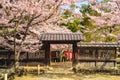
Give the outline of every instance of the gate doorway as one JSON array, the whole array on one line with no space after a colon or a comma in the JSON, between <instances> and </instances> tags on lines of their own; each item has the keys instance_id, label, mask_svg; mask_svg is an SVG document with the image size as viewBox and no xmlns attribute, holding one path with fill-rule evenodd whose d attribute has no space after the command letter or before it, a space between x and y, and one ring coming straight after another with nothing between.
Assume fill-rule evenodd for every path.
<instances>
[{"instance_id":1,"label":"gate doorway","mask_svg":"<svg viewBox=\"0 0 120 80\"><path fill-rule=\"evenodd\" d=\"M56 67L72 67L72 63L74 59L74 55L72 47L72 44L51 44L50 46L50 50L51 56L50 54L51 58L50 60L51 60L50 64L51 62L51 66Z\"/></svg>"}]
</instances>

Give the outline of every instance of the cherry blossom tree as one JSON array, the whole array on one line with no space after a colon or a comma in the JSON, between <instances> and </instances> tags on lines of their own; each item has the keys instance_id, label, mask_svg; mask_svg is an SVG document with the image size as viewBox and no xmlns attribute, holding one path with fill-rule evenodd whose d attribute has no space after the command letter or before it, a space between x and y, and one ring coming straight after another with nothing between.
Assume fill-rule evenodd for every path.
<instances>
[{"instance_id":1,"label":"cherry blossom tree","mask_svg":"<svg viewBox=\"0 0 120 80\"><path fill-rule=\"evenodd\" d=\"M117 35L115 32L115 31L118 32L120 31L118 27L120 26L120 1L118 0L105 0L107 1L103 0L103 2L98 2L93 0L89 0L91 1L90 4L91 8L95 10L102 15L100 16L93 16L89 15L89 17L95 21L95 25L96 25L104 29L108 29L109 30L108 34L106 31L106 35L109 36L116 38L117 38L118 33Z\"/></svg>"},{"instance_id":2,"label":"cherry blossom tree","mask_svg":"<svg viewBox=\"0 0 120 80\"><path fill-rule=\"evenodd\" d=\"M74 2L78 1L80 0L0 0L0 29L1 27L0 36L1 34L0 38L2 39L0 44L4 45L11 49L14 50L15 54L15 67L18 67L19 65L18 61L19 61L20 52L23 50L30 52L29 51L35 52L33 51L37 50L35 48L39 49L39 44L38 35L35 34L40 34L31 27L37 26L41 26L46 23L49 24L54 23L54 22L59 14L60 12L59 6L67 4L70 4ZM36 42L36 47L30 46L24 46L25 41L26 42L30 42L28 43L35 44ZM37 41L34 41L34 39L29 39L31 38L37 38ZM8 43L12 44L13 43L15 44L13 45L9 45ZM28 36L32 34L35 36ZM27 48L22 48L25 47ZM20 45L17 45L18 44Z\"/></svg>"},{"instance_id":3,"label":"cherry blossom tree","mask_svg":"<svg viewBox=\"0 0 120 80\"><path fill-rule=\"evenodd\" d=\"M119 25L120 23L120 19L119 21L120 17L120 14L119 16L120 10L120 1L118 0L109 0L109 1L105 3L96 2L95 1L93 5L90 6L95 10L97 10L100 14L101 12L101 16L99 17L93 16L89 16L96 21L96 25L98 22L98 25L102 26L106 26L115 25L113 24ZM91 4L93 3L92 1Z\"/></svg>"},{"instance_id":4,"label":"cherry blossom tree","mask_svg":"<svg viewBox=\"0 0 120 80\"><path fill-rule=\"evenodd\" d=\"M27 36L28 31L31 26L38 25L38 24L47 20L52 17L56 14L57 14L57 11L59 4L60 6L61 0L56 1L46 0L39 0L41 1L33 0L18 0L10 2L7 0L1 0L0 3L1 7L0 12L1 16L0 23L3 28L5 27L14 29L11 31L15 33L14 34L9 36L8 35L4 35L4 37L6 36L7 39L10 39L10 36L14 36L14 43L15 59L16 62L15 65L17 67L20 54L21 50L22 50L23 44ZM20 49L16 50L16 35L17 35L21 32L23 32L24 35L21 37L20 38L19 44L20 44L19 48Z\"/></svg>"},{"instance_id":5,"label":"cherry blossom tree","mask_svg":"<svg viewBox=\"0 0 120 80\"><path fill-rule=\"evenodd\" d=\"M81 6L83 7L77 6L75 4L76 8L80 8L80 12L82 13L76 13L81 17L77 18L80 19L80 24L78 25L79 29L83 28L81 29L83 30L79 30L83 32L84 36L88 36L87 41L94 41L95 38L95 41L117 41L117 36L119 31L120 33L120 27L119 29L120 21L120 13L119 15L120 11L120 1L118 0L82 0L84 1L88 1L88 4L86 5ZM69 23L73 23L73 22L75 18L76 17L67 17L70 19L66 20L71 22ZM68 13L68 11L73 14L75 13L75 10L71 9L67 11ZM74 29L76 26L73 28Z\"/></svg>"}]
</instances>

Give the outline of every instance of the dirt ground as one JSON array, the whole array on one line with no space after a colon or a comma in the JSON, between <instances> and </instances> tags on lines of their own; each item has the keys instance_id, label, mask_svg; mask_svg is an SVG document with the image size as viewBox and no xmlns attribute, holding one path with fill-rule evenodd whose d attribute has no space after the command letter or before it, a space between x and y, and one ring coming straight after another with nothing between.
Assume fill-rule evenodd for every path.
<instances>
[{"instance_id":1,"label":"dirt ground","mask_svg":"<svg viewBox=\"0 0 120 80\"><path fill-rule=\"evenodd\" d=\"M35 76L31 75L30 75L19 77L18 78L16 75L15 80L120 80L120 76L109 75L105 74L94 74L90 75L80 74L43 74L38 76L33 75Z\"/></svg>"},{"instance_id":2,"label":"dirt ground","mask_svg":"<svg viewBox=\"0 0 120 80\"><path fill-rule=\"evenodd\" d=\"M72 70L72 68L68 68L68 66L66 69L67 64L63 65L66 66L64 68L60 68L60 66L56 68L54 67L49 68L49 72L48 70L47 73L43 74L38 75L40 76L36 75L28 74L25 76L20 77L16 76L15 75L15 80L120 80L120 74L119 76L111 75L108 73L98 73L100 74L96 73L98 74L92 74L94 73L90 74L92 73L88 74L77 73L75 74Z\"/></svg>"}]
</instances>

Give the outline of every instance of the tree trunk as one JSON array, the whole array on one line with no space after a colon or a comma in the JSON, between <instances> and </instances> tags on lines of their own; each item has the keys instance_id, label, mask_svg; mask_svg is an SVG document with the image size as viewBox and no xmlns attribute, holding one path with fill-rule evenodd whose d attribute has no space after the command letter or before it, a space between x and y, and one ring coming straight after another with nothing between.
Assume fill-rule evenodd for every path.
<instances>
[{"instance_id":1,"label":"tree trunk","mask_svg":"<svg viewBox=\"0 0 120 80\"><path fill-rule=\"evenodd\" d=\"M19 67L19 54L21 53L16 52L15 55L15 69L18 69Z\"/></svg>"},{"instance_id":2,"label":"tree trunk","mask_svg":"<svg viewBox=\"0 0 120 80\"><path fill-rule=\"evenodd\" d=\"M17 52L15 48L15 69L18 69L19 67L19 60L20 54L22 50L23 44L26 38L28 30L29 30L30 25L32 21L32 18L28 23L26 27L25 34L21 41L20 46L18 51ZM13 45L16 46L16 44Z\"/></svg>"}]
</instances>

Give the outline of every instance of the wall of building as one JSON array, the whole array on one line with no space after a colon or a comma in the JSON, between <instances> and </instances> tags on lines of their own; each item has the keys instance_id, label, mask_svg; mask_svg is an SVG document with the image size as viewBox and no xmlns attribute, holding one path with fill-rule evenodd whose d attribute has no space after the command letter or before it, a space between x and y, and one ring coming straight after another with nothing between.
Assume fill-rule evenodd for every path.
<instances>
[{"instance_id":1,"label":"wall of building","mask_svg":"<svg viewBox=\"0 0 120 80\"><path fill-rule=\"evenodd\" d=\"M45 64L44 60L45 62L45 51L43 50L38 51L40 52L34 53L29 53L21 52L20 57L19 63L20 61L20 66L26 66L26 65L30 66L34 66L39 64L40 65L44 65ZM15 59L14 61L15 57L14 52L8 51L4 49L0 49L0 67L10 67L14 65Z\"/></svg>"},{"instance_id":2,"label":"wall of building","mask_svg":"<svg viewBox=\"0 0 120 80\"><path fill-rule=\"evenodd\" d=\"M99 48L91 47L79 47L78 49L77 60L78 62L77 67L82 68L89 68L98 69L102 68L100 69L105 68L112 68L116 66L116 48L102 48L104 47L101 48L97 47Z\"/></svg>"},{"instance_id":3,"label":"wall of building","mask_svg":"<svg viewBox=\"0 0 120 80\"><path fill-rule=\"evenodd\" d=\"M88 67L92 68L97 67L95 68L110 67L114 67L116 62L115 63L116 55L116 48L103 48L87 47L78 47L78 54L75 55L78 63L79 67L90 68ZM45 48L41 48L43 49L40 49L40 51L36 53L28 53L22 52L20 55L20 65L23 66L35 66L39 64L40 65L45 65L45 60L46 62L45 55ZM0 49L1 50L0 53L0 67L9 66L15 65L14 64L14 59L15 57L13 52L7 51L2 51L5 49Z\"/></svg>"},{"instance_id":4,"label":"wall of building","mask_svg":"<svg viewBox=\"0 0 120 80\"><path fill-rule=\"evenodd\" d=\"M28 66L26 65L31 66L35 66L39 64L40 65L44 65L45 57L45 51L43 50L38 51L40 52L34 53L21 53L20 58L20 65L23 66Z\"/></svg>"}]
</instances>

